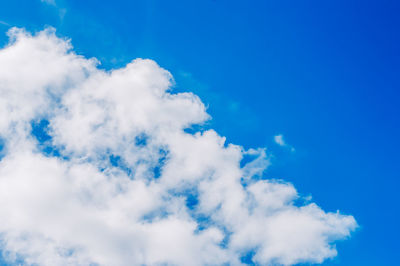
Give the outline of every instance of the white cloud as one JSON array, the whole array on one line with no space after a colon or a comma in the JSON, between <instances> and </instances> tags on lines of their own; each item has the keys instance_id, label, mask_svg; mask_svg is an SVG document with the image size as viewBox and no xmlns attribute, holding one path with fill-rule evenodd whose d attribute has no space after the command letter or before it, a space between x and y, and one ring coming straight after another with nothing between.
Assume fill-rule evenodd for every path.
<instances>
[{"instance_id":1,"label":"white cloud","mask_svg":"<svg viewBox=\"0 0 400 266\"><path fill-rule=\"evenodd\" d=\"M274 136L274 140L277 144L281 146L285 146L286 144L283 138L283 135L281 134Z\"/></svg>"},{"instance_id":2,"label":"white cloud","mask_svg":"<svg viewBox=\"0 0 400 266\"><path fill-rule=\"evenodd\" d=\"M289 148L293 153L295 150L293 146L287 144L282 134L277 134L279 135L274 136L274 140L276 144L278 144L280 146Z\"/></svg>"},{"instance_id":3,"label":"white cloud","mask_svg":"<svg viewBox=\"0 0 400 266\"><path fill-rule=\"evenodd\" d=\"M13 28L9 33L12 42L0 51L0 137L5 141L4 156L0 162L0 234L4 256L10 260L21 259L28 265L144 265L174 264L179 265L220 265L225 263L240 265L240 257L254 250L254 261L261 264L293 264L301 262L318 263L336 255L335 240L347 238L357 226L353 216L325 212L313 203L299 206L293 203L300 196L291 184L276 180L262 180L262 174L269 162L265 149L243 150L241 146L225 143L225 139L212 130L191 134L183 130L194 124L200 124L210 119L199 97L191 93L171 93L172 75L153 61L138 59L120 69L109 71L99 70L95 59L86 59L74 53L69 41L56 37L50 28L33 36L22 30ZM52 137L42 144L31 134L32 124L44 119L49 122L47 133ZM242 168L239 164L245 156L253 157ZM53 153L43 151L43 146L58 151ZM112 161L109 157L118 158L118 163Z\"/></svg>"}]
</instances>

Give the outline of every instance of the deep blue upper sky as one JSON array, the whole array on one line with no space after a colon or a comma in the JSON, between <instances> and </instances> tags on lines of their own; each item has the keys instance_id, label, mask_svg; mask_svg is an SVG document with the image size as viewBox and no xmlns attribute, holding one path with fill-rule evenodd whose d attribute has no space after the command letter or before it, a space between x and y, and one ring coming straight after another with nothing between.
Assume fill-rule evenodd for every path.
<instances>
[{"instance_id":1,"label":"deep blue upper sky","mask_svg":"<svg viewBox=\"0 0 400 266\"><path fill-rule=\"evenodd\" d=\"M339 256L323 265L399 265L398 240L400 236L398 194L400 171L400 126L398 118L400 114L400 50L400 3L396 1L353 1L349 0L303 1L232 1L224 0L178 1L153 0L143 1L56 0L56 6L43 3L38 0L0 0L0 45L7 43L6 33L10 25L37 31L48 25L55 27L58 35L71 38L76 51L84 56L98 58L106 69L117 68L138 57L153 59L172 73L176 81L176 91L194 91L206 103L213 118L210 125L229 141L247 148L267 146L273 155L273 164L266 172L267 177L280 178L292 182L302 195L311 194L315 202L325 210L353 214L361 227L350 240L338 243ZM273 143L275 134L283 134L287 142L297 150L293 153Z\"/></svg>"}]
</instances>

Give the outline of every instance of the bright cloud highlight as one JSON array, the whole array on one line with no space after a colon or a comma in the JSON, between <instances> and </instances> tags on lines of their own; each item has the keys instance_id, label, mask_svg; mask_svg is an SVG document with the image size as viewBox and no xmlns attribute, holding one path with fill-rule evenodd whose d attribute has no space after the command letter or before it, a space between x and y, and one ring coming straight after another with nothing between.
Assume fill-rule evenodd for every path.
<instances>
[{"instance_id":1,"label":"bright cloud highlight","mask_svg":"<svg viewBox=\"0 0 400 266\"><path fill-rule=\"evenodd\" d=\"M52 28L33 35L15 27L9 31L10 43L0 51L0 136L3 146L0 168L0 234L3 257L11 262L33 265L211 265L240 265L244 263L243 257L252 254L252 262L267 265L276 264L289 265L302 262L319 263L336 255L334 241L347 238L357 225L353 216L326 212L313 203L298 204L300 197L293 185L277 180L265 180L261 174L270 163L264 149L245 150L240 146L228 143L212 129L190 133L186 130L209 119L205 106L197 96L191 93L175 93L171 91L172 75L150 60L136 59L123 68L110 71L99 70L97 60L85 58L74 53L69 41L56 37Z\"/></svg>"}]
</instances>

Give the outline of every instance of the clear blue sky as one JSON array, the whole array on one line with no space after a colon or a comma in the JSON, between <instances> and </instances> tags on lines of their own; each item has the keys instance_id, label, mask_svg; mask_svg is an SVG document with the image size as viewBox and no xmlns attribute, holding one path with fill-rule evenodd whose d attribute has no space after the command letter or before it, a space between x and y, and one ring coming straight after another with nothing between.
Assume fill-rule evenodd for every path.
<instances>
[{"instance_id":1,"label":"clear blue sky","mask_svg":"<svg viewBox=\"0 0 400 266\"><path fill-rule=\"evenodd\" d=\"M339 256L323 265L398 265L400 257L398 241L400 237L399 227L400 127L400 49L400 3L396 1L353 1L349 0L303 1L238 1L216 0L190 1L132 1L56 0L55 5L43 3L39 0L0 0L0 45L7 44L6 31L12 26L24 27L31 31L37 31L48 25L55 27L58 35L71 38L76 51L84 56L98 58L106 69L121 67L136 57L153 59L173 74L177 91L194 91L209 107L209 112L212 116L211 126L230 141L248 148L266 146L274 156L272 165L266 172L267 177L281 178L294 183L301 194L311 195L317 204L327 211L337 211L354 215L360 227L350 240L337 243ZM284 134L285 140L297 150L291 153L273 142L273 135Z\"/></svg>"}]
</instances>

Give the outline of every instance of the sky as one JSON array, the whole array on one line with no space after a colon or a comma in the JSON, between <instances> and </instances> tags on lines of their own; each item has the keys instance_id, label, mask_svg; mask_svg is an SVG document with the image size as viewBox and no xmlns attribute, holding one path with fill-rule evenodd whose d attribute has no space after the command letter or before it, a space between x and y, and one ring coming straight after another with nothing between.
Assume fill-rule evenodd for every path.
<instances>
[{"instance_id":1,"label":"sky","mask_svg":"<svg viewBox=\"0 0 400 266\"><path fill-rule=\"evenodd\" d=\"M117 248L127 240L119 235L136 236L134 231L149 238L146 257L135 262L151 264L168 261L184 265L192 261L175 250L161 255L165 239L156 238L164 228L182 228L180 244L199 242L186 252L203 259L197 263L236 263L235 258L249 264L288 264L320 262L324 265L398 265L399 213L397 191L399 184L399 87L399 4L395 1L241 1L206 0L202 1L133 1L1 0L0 5L0 71L1 109L0 134L3 145L0 173L0 207L3 265L65 263L110 263L107 259L119 260L120 266L133 259ZM90 234L70 239L51 226L54 212L53 207L43 203L53 198L53 186L60 187L61 202L87 190L89 195L83 208L80 196L73 199L66 212L73 216L84 212L89 217L79 222L89 228L99 219L106 217L123 217L123 224L111 219L110 223L128 231L115 230L100 236L98 240L116 241L114 246L97 245ZM236 222L229 218L246 211L232 203L236 194L251 195L252 200L242 199L255 212ZM146 205L131 215L148 219L148 228L128 226L129 206ZM114 186L129 186L127 194L144 193L140 204L109 191ZM25 175L30 173L41 181L43 170L59 177L60 183L42 180L48 187L37 187ZM304 218L306 225L296 223L290 236L279 233L280 219L298 221ZM62 226L68 234L80 234L72 218ZM220 184L218 180L232 190L212 191L203 186ZM36 199L47 192L52 195L34 202L37 209L24 203L30 196ZM236 175L249 177L240 187L229 178ZM156 185L148 184L148 169L152 169ZM31 210L38 223L20 222L32 218L25 210ZM165 192L171 201L167 207L159 198ZM71 177L73 181L69 194L62 189ZM179 199L187 197L187 210L183 212ZM26 183L32 185L32 195L19 186ZM211 182L205 177L210 169L217 174ZM193 225L206 227L199 233L191 233ZM82 181L78 176L94 176L95 181ZM106 203L107 207L99 214L94 207ZM240 162L241 170L236 168L240 156L252 158ZM128 93L125 89L131 86L139 88L137 92ZM110 176L125 180L110 184ZM17 171L19 163L25 166L26 173ZM9 43L7 32L15 39L19 41ZM300 246L305 246L302 255L296 255ZM54 242L47 242L37 235L44 235ZM101 256L103 251L110 252L108 259ZM8 32L14 26L25 30ZM127 185L126 177L138 183ZM287 241L299 244L286 248ZM118 93L110 93L110 88L119 88ZM72 48L67 45L65 39L71 40ZM213 209L218 200L221 208ZM267 249L269 240L274 249Z\"/></svg>"}]
</instances>

